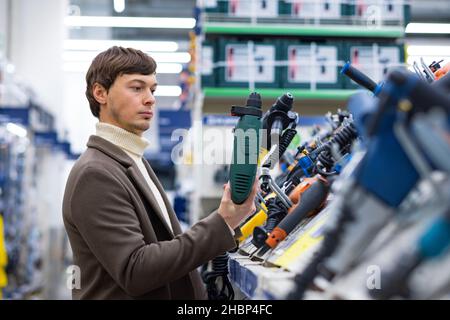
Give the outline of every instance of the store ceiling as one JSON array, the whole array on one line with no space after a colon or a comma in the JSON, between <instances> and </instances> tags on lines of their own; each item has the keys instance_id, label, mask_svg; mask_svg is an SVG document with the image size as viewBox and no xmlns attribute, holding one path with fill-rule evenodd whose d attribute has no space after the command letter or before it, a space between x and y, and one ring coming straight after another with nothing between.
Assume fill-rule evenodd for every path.
<instances>
[{"instance_id":1,"label":"store ceiling","mask_svg":"<svg viewBox=\"0 0 450 320\"><path fill-rule=\"evenodd\" d=\"M159 17L182 18L192 18L196 0L125 0L125 9L121 12L117 12L114 7L114 0L70 0L68 15L81 16L107 16L130 17ZM178 45L178 52L187 52L189 39L189 29L151 28L121 28L99 27L72 27L68 29L67 39L118 40L159 41L175 41ZM158 78L159 85L174 86L178 86L180 79L178 73L159 73ZM171 108L176 106L177 97L172 97L162 96L158 98L158 104L164 108Z\"/></svg>"},{"instance_id":2,"label":"store ceiling","mask_svg":"<svg viewBox=\"0 0 450 320\"><path fill-rule=\"evenodd\" d=\"M125 0L125 7L124 11L119 13L114 10L114 0L98 0L94 1L82 0L71 0L70 3L72 13L87 16L111 16L134 17L164 17L187 18L192 18L196 0ZM187 40L189 30L185 29L160 29L132 28L113 28L110 34L105 34L105 28L81 28L70 30L70 38L79 39L98 39L98 36L109 36L113 39L154 40Z\"/></svg>"}]
</instances>

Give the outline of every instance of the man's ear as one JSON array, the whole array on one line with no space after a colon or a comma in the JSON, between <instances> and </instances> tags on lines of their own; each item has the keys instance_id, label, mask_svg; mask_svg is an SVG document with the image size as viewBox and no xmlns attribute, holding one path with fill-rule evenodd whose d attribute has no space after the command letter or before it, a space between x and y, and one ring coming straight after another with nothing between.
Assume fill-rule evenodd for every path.
<instances>
[{"instance_id":1,"label":"man's ear","mask_svg":"<svg viewBox=\"0 0 450 320\"><path fill-rule=\"evenodd\" d=\"M100 105L102 105L106 104L107 98L107 91L102 85L98 83L94 83L93 87L92 88L92 92L95 99Z\"/></svg>"}]
</instances>

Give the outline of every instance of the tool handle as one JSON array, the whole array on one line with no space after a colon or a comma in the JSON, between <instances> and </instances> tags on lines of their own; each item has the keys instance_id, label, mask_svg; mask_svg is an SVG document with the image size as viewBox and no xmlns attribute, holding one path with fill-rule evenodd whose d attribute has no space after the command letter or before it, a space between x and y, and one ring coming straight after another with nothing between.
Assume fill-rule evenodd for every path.
<instances>
[{"instance_id":1,"label":"tool handle","mask_svg":"<svg viewBox=\"0 0 450 320\"><path fill-rule=\"evenodd\" d=\"M280 138L284 129L283 124L283 122L281 118L276 118L274 122L272 123L270 132L271 144L275 143L273 142L275 141L279 143L280 143Z\"/></svg>"},{"instance_id":2,"label":"tool handle","mask_svg":"<svg viewBox=\"0 0 450 320\"><path fill-rule=\"evenodd\" d=\"M341 71L342 74L344 74L361 86L365 88L374 93L375 93L377 86L377 84L365 74L351 65L348 61L344 66Z\"/></svg>"},{"instance_id":3,"label":"tool handle","mask_svg":"<svg viewBox=\"0 0 450 320\"><path fill-rule=\"evenodd\" d=\"M289 214L282 220L269 236L266 242L266 244L273 248L277 246L279 242L280 242L311 212L318 209L326 199L329 191L329 184L325 181L321 179L317 179L301 196L300 204Z\"/></svg>"},{"instance_id":4,"label":"tool handle","mask_svg":"<svg viewBox=\"0 0 450 320\"><path fill-rule=\"evenodd\" d=\"M450 220L446 217L440 217L435 220L427 230L421 237L419 241L419 248L421 255L425 258L430 259L441 255L450 245Z\"/></svg>"},{"instance_id":5,"label":"tool handle","mask_svg":"<svg viewBox=\"0 0 450 320\"><path fill-rule=\"evenodd\" d=\"M251 192L257 171L258 161L260 134L261 123L260 119L254 116L245 115L239 120L235 130L234 143L232 161L230 168L230 177L231 199L236 204L242 204L247 199Z\"/></svg>"},{"instance_id":6,"label":"tool handle","mask_svg":"<svg viewBox=\"0 0 450 320\"><path fill-rule=\"evenodd\" d=\"M284 154L297 133L298 132L294 129L287 128L281 137L279 142L278 149L273 153L271 155L268 160L270 162L271 168L274 168L275 164L279 161Z\"/></svg>"},{"instance_id":7,"label":"tool handle","mask_svg":"<svg viewBox=\"0 0 450 320\"><path fill-rule=\"evenodd\" d=\"M253 234L253 229L254 231L255 227L263 225L264 223L267 219L267 213L262 210L258 212L240 228L240 230L242 234L239 240L241 243L251 235ZM263 203L262 206L267 207Z\"/></svg>"}]
</instances>

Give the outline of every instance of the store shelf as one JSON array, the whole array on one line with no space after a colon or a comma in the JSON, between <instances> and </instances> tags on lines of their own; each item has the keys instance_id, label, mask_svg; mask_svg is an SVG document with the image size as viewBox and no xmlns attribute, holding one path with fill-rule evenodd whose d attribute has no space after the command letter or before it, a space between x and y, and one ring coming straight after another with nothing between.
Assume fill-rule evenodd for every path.
<instances>
[{"instance_id":1,"label":"store shelf","mask_svg":"<svg viewBox=\"0 0 450 320\"><path fill-rule=\"evenodd\" d=\"M369 28L365 26L315 25L308 25L290 24L276 25L260 23L256 24L246 23L205 23L204 28L204 33L217 34L238 34L242 35L246 34L253 35L283 35L320 36L353 37L372 37L395 38L404 37L404 26L394 26L390 27L386 26L374 28Z\"/></svg>"},{"instance_id":2,"label":"store shelf","mask_svg":"<svg viewBox=\"0 0 450 320\"><path fill-rule=\"evenodd\" d=\"M318 89L318 90L282 88L261 88L256 91L266 98L275 98L287 92L291 92L296 99L317 100L345 100L357 91L356 90L334 89ZM251 91L247 88L221 88L205 87L203 90L205 98L246 98Z\"/></svg>"}]
</instances>

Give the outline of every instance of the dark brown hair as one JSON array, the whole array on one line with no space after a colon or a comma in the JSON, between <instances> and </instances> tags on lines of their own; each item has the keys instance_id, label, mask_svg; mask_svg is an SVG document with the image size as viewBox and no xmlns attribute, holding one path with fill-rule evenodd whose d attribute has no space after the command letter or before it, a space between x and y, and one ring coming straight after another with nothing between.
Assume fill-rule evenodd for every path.
<instances>
[{"instance_id":1,"label":"dark brown hair","mask_svg":"<svg viewBox=\"0 0 450 320\"><path fill-rule=\"evenodd\" d=\"M86 81L87 85L85 94L89 102L91 111L94 116L98 118L100 111L100 105L93 96L92 89L94 84L98 83L101 85L108 91L118 76L125 74L138 74L147 75L154 74L156 70L156 64L155 60L143 52L139 50L114 46L99 54L94 58L86 75Z\"/></svg>"}]
</instances>

